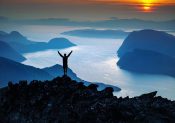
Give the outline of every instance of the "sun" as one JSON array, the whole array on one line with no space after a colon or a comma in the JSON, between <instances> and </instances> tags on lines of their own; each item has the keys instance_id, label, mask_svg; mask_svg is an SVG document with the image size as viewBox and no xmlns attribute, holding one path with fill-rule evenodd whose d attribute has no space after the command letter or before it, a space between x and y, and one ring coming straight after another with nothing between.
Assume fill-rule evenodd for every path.
<instances>
[{"instance_id":1,"label":"sun","mask_svg":"<svg viewBox=\"0 0 175 123\"><path fill-rule=\"evenodd\" d=\"M153 6L150 4L144 4L142 8L144 12L152 12Z\"/></svg>"},{"instance_id":2,"label":"sun","mask_svg":"<svg viewBox=\"0 0 175 123\"><path fill-rule=\"evenodd\" d=\"M149 6L145 6L142 8L146 11L150 11L151 9L151 7Z\"/></svg>"},{"instance_id":3,"label":"sun","mask_svg":"<svg viewBox=\"0 0 175 123\"><path fill-rule=\"evenodd\" d=\"M155 1L156 0L141 0L142 6L142 11L147 12L152 12L153 10L154 5Z\"/></svg>"}]
</instances>

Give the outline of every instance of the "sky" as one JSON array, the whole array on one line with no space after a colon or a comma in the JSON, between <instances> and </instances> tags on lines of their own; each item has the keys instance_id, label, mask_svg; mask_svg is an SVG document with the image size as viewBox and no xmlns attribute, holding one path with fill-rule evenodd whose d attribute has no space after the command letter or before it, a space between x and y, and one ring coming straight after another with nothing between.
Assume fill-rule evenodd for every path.
<instances>
[{"instance_id":1,"label":"sky","mask_svg":"<svg viewBox=\"0 0 175 123\"><path fill-rule=\"evenodd\" d=\"M175 19L175 0L0 0L0 16L4 16L15 19L25 19L46 18L69 18L75 20L102 20L107 19L112 17L123 18L136 18L146 20L168 20Z\"/></svg>"}]
</instances>

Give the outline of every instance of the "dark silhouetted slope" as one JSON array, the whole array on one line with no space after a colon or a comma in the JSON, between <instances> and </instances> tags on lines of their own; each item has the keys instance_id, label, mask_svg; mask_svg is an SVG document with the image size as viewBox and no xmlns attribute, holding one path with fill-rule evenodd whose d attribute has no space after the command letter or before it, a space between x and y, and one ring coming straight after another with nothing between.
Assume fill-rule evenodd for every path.
<instances>
[{"instance_id":1,"label":"dark silhouetted slope","mask_svg":"<svg viewBox=\"0 0 175 123\"><path fill-rule=\"evenodd\" d=\"M129 52L125 53L119 60L117 64L121 69L128 70L134 72L140 73L155 74L167 75L175 77L175 58L170 57L170 56L159 53L152 51L136 49L136 50Z\"/></svg>"},{"instance_id":2,"label":"dark silhouetted slope","mask_svg":"<svg viewBox=\"0 0 175 123\"><path fill-rule=\"evenodd\" d=\"M25 59L26 58L21 55L10 46L8 46L10 45L2 41L0 41L0 57L4 57L18 62L21 62L25 60Z\"/></svg>"},{"instance_id":3,"label":"dark silhouetted slope","mask_svg":"<svg viewBox=\"0 0 175 123\"><path fill-rule=\"evenodd\" d=\"M124 69L130 71L139 73L156 74L160 74L167 75L175 77L175 69L174 71L175 65L175 38L174 36L167 33L161 31L149 30L144 30L140 31L135 31L133 32L126 38L121 46L117 52L120 58L117 64L121 69Z\"/></svg>"},{"instance_id":4,"label":"dark silhouetted slope","mask_svg":"<svg viewBox=\"0 0 175 123\"><path fill-rule=\"evenodd\" d=\"M0 106L0 122L19 123L26 123L24 122L33 123L175 123L175 102L168 100L156 95L157 92L147 93L149 94L144 94L138 97L130 98L129 97L123 98L118 98L113 95L113 89L108 87L101 91L97 91L97 85L92 84L87 87L82 84L72 80L68 77L58 77L50 81L33 81L28 85L26 81L22 81L15 85L11 83L8 84L8 87L0 89L0 97L1 101Z\"/></svg>"},{"instance_id":5,"label":"dark silhouetted slope","mask_svg":"<svg viewBox=\"0 0 175 123\"><path fill-rule=\"evenodd\" d=\"M126 53L134 50L135 49L149 50L161 53L167 55L172 56L170 57L175 57L175 38L174 36L167 33L161 31L149 30L143 30L141 31L135 31L129 34L129 36L125 39L123 43L117 52L119 57L123 56Z\"/></svg>"},{"instance_id":6,"label":"dark silhouetted slope","mask_svg":"<svg viewBox=\"0 0 175 123\"><path fill-rule=\"evenodd\" d=\"M110 38L115 39L126 38L124 37L128 36L129 32L125 32L121 30L99 30L89 29L86 29L82 30L76 30L64 32L62 33L63 35L76 36L80 37L95 38Z\"/></svg>"},{"instance_id":7,"label":"dark silhouetted slope","mask_svg":"<svg viewBox=\"0 0 175 123\"><path fill-rule=\"evenodd\" d=\"M63 69L61 65L56 64L56 65L49 67L48 67L41 69L45 71L54 77L61 76L64 74ZM82 80L80 79L79 79L75 73L69 68L68 67L68 73L67 74L70 78L71 76L71 79L78 81Z\"/></svg>"},{"instance_id":8,"label":"dark silhouetted slope","mask_svg":"<svg viewBox=\"0 0 175 123\"><path fill-rule=\"evenodd\" d=\"M83 80L76 75L69 67L68 69L68 73L66 74L70 77L72 78L70 79L76 80L78 82L83 82L84 84L84 85L88 86L93 83L97 85L98 85L98 90L102 90L107 87L112 87L116 92L122 90L118 87L113 85L105 84L101 82L90 82ZM61 76L64 74L63 71L63 70L62 66L57 64L58 65L56 65L42 69L54 77Z\"/></svg>"},{"instance_id":9,"label":"dark silhouetted slope","mask_svg":"<svg viewBox=\"0 0 175 123\"><path fill-rule=\"evenodd\" d=\"M8 81L12 81L16 82L20 80L29 80L27 81L36 80L46 80L54 78L51 75L44 71L40 69L30 66L25 65L8 59L1 57L0 58L0 87L5 86L7 85Z\"/></svg>"},{"instance_id":10,"label":"dark silhouetted slope","mask_svg":"<svg viewBox=\"0 0 175 123\"><path fill-rule=\"evenodd\" d=\"M7 35L8 33L1 31L0 30L0 35Z\"/></svg>"},{"instance_id":11,"label":"dark silhouetted slope","mask_svg":"<svg viewBox=\"0 0 175 123\"><path fill-rule=\"evenodd\" d=\"M55 77L62 76L63 74L63 69L61 65L56 65L49 67L41 69L26 65L16 62L13 61L2 57L0 57L0 87L3 87L8 85L6 84L10 81L16 82L20 80L25 80L29 81L36 80L50 80L54 78ZM70 69L68 69L68 76L69 76L74 80L79 81L77 82L82 82L87 86L93 83L99 85L98 89L101 90L105 88L106 87L111 87L115 90L113 91L118 91L122 90L120 88L115 86L102 83L89 82L81 79Z\"/></svg>"}]
</instances>

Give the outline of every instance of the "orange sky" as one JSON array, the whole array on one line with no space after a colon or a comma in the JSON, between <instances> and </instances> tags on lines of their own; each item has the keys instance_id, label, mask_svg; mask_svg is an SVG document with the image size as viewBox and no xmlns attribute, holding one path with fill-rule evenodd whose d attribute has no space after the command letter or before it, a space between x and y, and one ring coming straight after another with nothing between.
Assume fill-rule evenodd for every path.
<instances>
[{"instance_id":1,"label":"orange sky","mask_svg":"<svg viewBox=\"0 0 175 123\"><path fill-rule=\"evenodd\" d=\"M104 19L112 17L125 18L139 18L143 19L152 20L156 19L163 20L175 19L174 14L175 16L175 0L0 0L0 16L5 16L15 18L42 18L53 17L81 19L82 20Z\"/></svg>"},{"instance_id":2,"label":"orange sky","mask_svg":"<svg viewBox=\"0 0 175 123\"><path fill-rule=\"evenodd\" d=\"M149 2L163 4L175 4L175 0L0 0L0 2L5 3L10 3L8 4L13 3L13 4L16 3L18 4L23 3L67 3L71 4L78 3L87 3L92 2L90 3L97 2L101 2L112 3L110 2L115 3L119 3L130 4Z\"/></svg>"},{"instance_id":3,"label":"orange sky","mask_svg":"<svg viewBox=\"0 0 175 123\"><path fill-rule=\"evenodd\" d=\"M175 5L175 0L174 1L172 0L96 0L94 1L103 2L107 4L116 4L129 5L136 6L134 7L138 9L138 11L147 12L151 12L155 11L156 7L163 6L171 5Z\"/></svg>"},{"instance_id":4,"label":"orange sky","mask_svg":"<svg viewBox=\"0 0 175 123\"><path fill-rule=\"evenodd\" d=\"M173 0L96 0L94 1L99 1L110 2L114 2L118 3L116 2L125 3L137 3L148 2L159 3L163 4L167 4L172 3L170 4L175 3L175 1Z\"/></svg>"}]
</instances>

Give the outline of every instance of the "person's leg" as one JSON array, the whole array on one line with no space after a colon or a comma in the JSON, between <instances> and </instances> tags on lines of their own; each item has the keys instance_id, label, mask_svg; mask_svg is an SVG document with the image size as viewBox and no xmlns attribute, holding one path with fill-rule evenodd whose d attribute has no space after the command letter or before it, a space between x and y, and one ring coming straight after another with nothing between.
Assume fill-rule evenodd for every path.
<instances>
[{"instance_id":1,"label":"person's leg","mask_svg":"<svg viewBox=\"0 0 175 123\"><path fill-rule=\"evenodd\" d=\"M67 68L63 67L64 75L66 75L66 69Z\"/></svg>"},{"instance_id":2,"label":"person's leg","mask_svg":"<svg viewBox=\"0 0 175 123\"><path fill-rule=\"evenodd\" d=\"M67 66L65 72L66 74L67 76Z\"/></svg>"}]
</instances>

